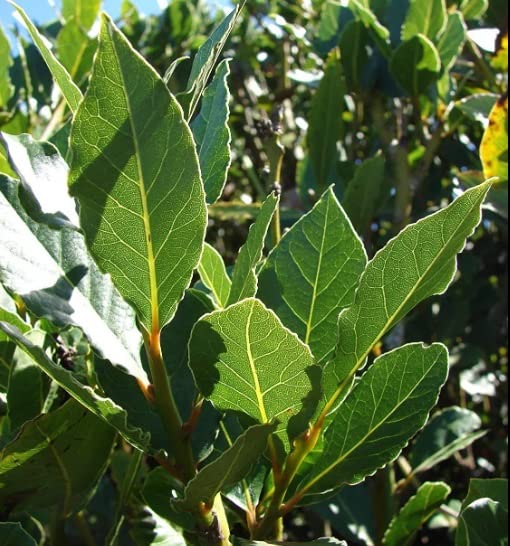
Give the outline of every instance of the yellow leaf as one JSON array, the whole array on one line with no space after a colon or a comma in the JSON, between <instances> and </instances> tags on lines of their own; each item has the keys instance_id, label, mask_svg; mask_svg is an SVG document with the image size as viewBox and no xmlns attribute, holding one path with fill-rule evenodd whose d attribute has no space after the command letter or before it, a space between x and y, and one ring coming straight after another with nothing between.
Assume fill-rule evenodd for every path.
<instances>
[{"instance_id":1,"label":"yellow leaf","mask_svg":"<svg viewBox=\"0 0 510 546\"><path fill-rule=\"evenodd\" d=\"M506 94L497 101L492 110L489 117L489 124L483 136L480 149L480 154L485 178L499 177L500 181L508 180L508 95Z\"/></svg>"},{"instance_id":2,"label":"yellow leaf","mask_svg":"<svg viewBox=\"0 0 510 546\"><path fill-rule=\"evenodd\" d=\"M508 72L508 32L502 36L498 47L494 57L491 63L494 68L502 72Z\"/></svg>"}]
</instances>

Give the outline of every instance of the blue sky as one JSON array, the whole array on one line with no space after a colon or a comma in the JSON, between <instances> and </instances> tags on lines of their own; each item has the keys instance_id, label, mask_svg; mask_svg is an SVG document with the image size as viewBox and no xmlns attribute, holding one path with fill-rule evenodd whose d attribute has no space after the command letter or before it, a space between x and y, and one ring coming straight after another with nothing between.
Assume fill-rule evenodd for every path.
<instances>
[{"instance_id":1,"label":"blue sky","mask_svg":"<svg viewBox=\"0 0 510 546\"><path fill-rule=\"evenodd\" d=\"M55 18L55 8L53 8L48 0L15 0L22 7L23 7L32 20L38 23L42 23ZM3 27L5 29L12 25L13 21L12 17L13 7L5 0L0 0L0 20ZM157 0L139 0L134 2L143 13L158 13L160 10ZM103 0L103 9L115 18L120 12L120 7L123 0ZM55 0L53 3L59 6L61 1Z\"/></svg>"}]
</instances>

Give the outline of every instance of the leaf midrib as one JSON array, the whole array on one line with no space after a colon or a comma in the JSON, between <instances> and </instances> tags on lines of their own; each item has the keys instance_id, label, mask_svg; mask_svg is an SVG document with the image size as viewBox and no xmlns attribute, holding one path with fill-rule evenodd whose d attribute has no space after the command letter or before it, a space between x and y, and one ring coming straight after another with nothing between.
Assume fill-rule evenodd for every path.
<instances>
[{"instance_id":1,"label":"leaf midrib","mask_svg":"<svg viewBox=\"0 0 510 546\"><path fill-rule=\"evenodd\" d=\"M337 459L308 483L302 490L306 492L332 470L343 462L356 450L372 435L384 424L385 424L390 417L406 402L425 379L434 366L436 365L441 355L438 353L431 366L426 371L408 394L393 408L391 412L386 415L385 419L381 419L377 425L362 437L362 439L356 443L353 447L340 457Z\"/></svg>"},{"instance_id":2,"label":"leaf midrib","mask_svg":"<svg viewBox=\"0 0 510 546\"><path fill-rule=\"evenodd\" d=\"M257 398L257 402L263 423L268 423L268 418L265 408L263 394L261 389L251 348L250 331L252 317L256 303L252 302L245 329L245 339L247 355L254 384L254 390Z\"/></svg>"},{"instance_id":3,"label":"leaf midrib","mask_svg":"<svg viewBox=\"0 0 510 546\"><path fill-rule=\"evenodd\" d=\"M129 99L129 95L126 91L126 82L120 61L120 57L112 31L109 25L108 30L112 45L115 51L115 57L122 82L122 89L125 99L129 122L135 151L135 155L138 174L139 179L138 184L142 207L142 213L147 253L147 261L149 273L149 283L151 311L151 328L152 332L158 332L160 329L159 304L159 299L154 250L152 241L153 241L150 222L150 214L147 199L146 186L141 161L140 148L134 124L134 119L132 107Z\"/></svg>"},{"instance_id":4,"label":"leaf midrib","mask_svg":"<svg viewBox=\"0 0 510 546\"><path fill-rule=\"evenodd\" d=\"M324 228L322 234L320 249L316 273L313 287L312 298L307 322L306 327L305 342L308 346L310 339L310 337L314 329L312 323L317 296L317 288L321 272L323 252L325 243L326 233L328 226L328 220L330 205L330 198L327 199L324 223ZM305 226L303 224L303 231Z\"/></svg>"},{"instance_id":5,"label":"leaf midrib","mask_svg":"<svg viewBox=\"0 0 510 546\"><path fill-rule=\"evenodd\" d=\"M435 260L433 260L415 284L414 290L410 291L402 303L386 321L384 326L356 363L352 370L338 388L334 396L334 400L340 394L353 376L368 356L373 347L381 338L387 330L390 324L392 324L396 318L421 286L423 281L440 258L442 257L445 250L469 220L470 214L475 210L478 205L478 198L465 216L463 221L444 245L442 250L438 254ZM407 227L401 234L408 230L412 229L416 224ZM378 254L375 255L371 263L377 258ZM434 215L427 217L430 218L434 217Z\"/></svg>"}]
</instances>

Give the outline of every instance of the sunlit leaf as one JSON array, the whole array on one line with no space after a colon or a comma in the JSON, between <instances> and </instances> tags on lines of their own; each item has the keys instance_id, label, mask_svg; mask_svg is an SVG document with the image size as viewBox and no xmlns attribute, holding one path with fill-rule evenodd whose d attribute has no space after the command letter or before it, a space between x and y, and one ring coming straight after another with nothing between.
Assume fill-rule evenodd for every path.
<instances>
[{"instance_id":1,"label":"sunlit leaf","mask_svg":"<svg viewBox=\"0 0 510 546\"><path fill-rule=\"evenodd\" d=\"M332 422L325 432L325 446L322 454L313 467L308 477L304 479L301 486L304 495L335 489L344 484L356 484L396 458L415 433L425 424L428 414L437 401L440 389L446 380L448 368L448 353L443 345L437 343L427 348L421 344L410 344L379 357L363 376L334 414Z\"/></svg>"},{"instance_id":2,"label":"sunlit leaf","mask_svg":"<svg viewBox=\"0 0 510 546\"><path fill-rule=\"evenodd\" d=\"M463 250L466 240L481 220L481 205L491 186L489 181L466 192L448 207L409 226L388 243L369 263L361 279L354 304L341 313L339 320L339 337L338 350L333 368L338 381L340 391L348 385L353 375L364 363L373 346L418 303L433 295L444 293L453 279L457 266L456 255Z\"/></svg>"},{"instance_id":3,"label":"sunlit leaf","mask_svg":"<svg viewBox=\"0 0 510 546\"><path fill-rule=\"evenodd\" d=\"M227 178L227 174L231 159L230 147L231 135L228 125L229 109L228 103L230 96L228 89L227 79L230 72L228 61L223 61L218 67L214 79L205 91L202 101L202 105L198 116L192 122L191 126L197 145L202 175L208 204L214 203L221 195Z\"/></svg>"},{"instance_id":4,"label":"sunlit leaf","mask_svg":"<svg viewBox=\"0 0 510 546\"><path fill-rule=\"evenodd\" d=\"M202 257L198 268L198 272L203 283L211 292L218 306L222 307L226 307L230 293L231 281L226 271L225 265L222 257L213 247L206 243L204 246Z\"/></svg>"},{"instance_id":5,"label":"sunlit leaf","mask_svg":"<svg viewBox=\"0 0 510 546\"><path fill-rule=\"evenodd\" d=\"M413 542L416 534L422 525L427 522L448 497L451 491L449 486L441 482L424 482L419 488L414 496L410 498L404 506L391 522L384 536L384 546L407 546Z\"/></svg>"},{"instance_id":6,"label":"sunlit leaf","mask_svg":"<svg viewBox=\"0 0 510 546\"><path fill-rule=\"evenodd\" d=\"M133 48L108 17L103 15L99 44L88 92L74 119L71 137L72 160L70 178L71 193L79 199L81 224L90 250L100 268L109 273L120 292L135 308L145 330L158 330L170 321L199 261L206 227L206 212L204 195L197 158L191 133L182 116L182 112L163 81Z\"/></svg>"},{"instance_id":7,"label":"sunlit leaf","mask_svg":"<svg viewBox=\"0 0 510 546\"><path fill-rule=\"evenodd\" d=\"M230 410L247 415L261 423L278 422L277 432L284 440L288 424L304 431L307 421L307 411L313 411L318 386L313 367L314 361L309 349L291 332L284 327L276 315L255 299L247 299L224 310L214 312L200 319L194 327L189 347L189 361L199 391L220 410Z\"/></svg>"},{"instance_id":8,"label":"sunlit leaf","mask_svg":"<svg viewBox=\"0 0 510 546\"><path fill-rule=\"evenodd\" d=\"M500 181L508 181L508 94L498 100L494 106L489 116L489 124L483 136L480 148L480 154L483 166L484 176L487 178L498 177Z\"/></svg>"},{"instance_id":9,"label":"sunlit leaf","mask_svg":"<svg viewBox=\"0 0 510 546\"><path fill-rule=\"evenodd\" d=\"M352 304L359 279L367 260L363 246L333 192L330 188L310 212L302 217L283 237L279 244L272 250L259 275L258 297L279 316L285 326L299 335L300 339L310 347L318 364L324 361L334 349L337 329L337 320L340 310Z\"/></svg>"},{"instance_id":10,"label":"sunlit leaf","mask_svg":"<svg viewBox=\"0 0 510 546\"><path fill-rule=\"evenodd\" d=\"M424 2L423 0L411 0L410 5L402 31L402 40L409 40L419 34L423 35L434 41L439 34L444 30L447 22L447 12L445 0L428 0Z\"/></svg>"},{"instance_id":11,"label":"sunlit leaf","mask_svg":"<svg viewBox=\"0 0 510 546\"><path fill-rule=\"evenodd\" d=\"M31 21L24 10L13 2L9 0L16 10L31 36L35 44L39 50L61 92L68 104L72 112L76 112L79 104L82 98L82 94L80 90L73 81L70 75L51 50L47 40L41 35L36 27Z\"/></svg>"},{"instance_id":12,"label":"sunlit leaf","mask_svg":"<svg viewBox=\"0 0 510 546\"><path fill-rule=\"evenodd\" d=\"M77 230L65 228L57 230L31 220L20 203L18 184L6 178L0 178L0 279L7 289L20 296L31 311L38 317L45 317L61 328L74 324L82 329L94 349L104 358L121 367L140 381L144 385L148 385L148 378L140 363L139 355L141 336L136 326L134 314L113 286L110 278L100 272L88 253L83 236Z\"/></svg>"},{"instance_id":13,"label":"sunlit leaf","mask_svg":"<svg viewBox=\"0 0 510 546\"><path fill-rule=\"evenodd\" d=\"M263 204L255 221L250 227L247 239L239 252L232 275L232 281L227 306L246 298L255 296L257 289L257 283L256 268L262 259L265 241L268 230L277 206L279 205L279 197L271 193Z\"/></svg>"}]
</instances>

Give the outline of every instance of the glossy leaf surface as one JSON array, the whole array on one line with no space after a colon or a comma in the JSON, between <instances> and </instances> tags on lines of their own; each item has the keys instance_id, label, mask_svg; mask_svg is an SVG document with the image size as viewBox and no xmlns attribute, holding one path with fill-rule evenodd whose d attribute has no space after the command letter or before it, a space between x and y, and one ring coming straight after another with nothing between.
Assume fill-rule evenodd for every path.
<instances>
[{"instance_id":1,"label":"glossy leaf surface","mask_svg":"<svg viewBox=\"0 0 510 546\"><path fill-rule=\"evenodd\" d=\"M508 542L508 479L471 479L467 496L462 503L454 546L505 546Z\"/></svg>"},{"instance_id":2,"label":"glossy leaf surface","mask_svg":"<svg viewBox=\"0 0 510 546\"><path fill-rule=\"evenodd\" d=\"M18 195L18 184L6 178L0 178L0 279L9 290L21 296L28 308L38 317L45 317L58 326L76 325L82 329L93 347L100 355L126 370L144 384L148 383L147 376L140 363L139 356L141 337L136 327L134 314L115 289L110 278L100 272L88 253L83 236L73 229L55 230L31 220L21 204Z\"/></svg>"},{"instance_id":3,"label":"glossy leaf surface","mask_svg":"<svg viewBox=\"0 0 510 546\"><path fill-rule=\"evenodd\" d=\"M199 49L194 58L186 89L186 91L177 97L183 107L187 121L191 119L197 107L203 92L213 71L220 54L226 43L233 29L239 14L239 7L237 7L230 12L216 28Z\"/></svg>"},{"instance_id":4,"label":"glossy leaf surface","mask_svg":"<svg viewBox=\"0 0 510 546\"><path fill-rule=\"evenodd\" d=\"M449 486L441 482L425 482L418 489L415 495L409 499L409 500L391 522L384 536L384 546L407 546L411 544L416 534L420 528L436 511L440 507L450 494L451 490Z\"/></svg>"},{"instance_id":5,"label":"glossy leaf surface","mask_svg":"<svg viewBox=\"0 0 510 546\"><path fill-rule=\"evenodd\" d=\"M437 48L444 72L448 71L453 65L457 57L460 53L463 47L467 37L467 28L461 13L459 12L453 12L448 15L446 27L438 42Z\"/></svg>"},{"instance_id":6,"label":"glossy leaf surface","mask_svg":"<svg viewBox=\"0 0 510 546\"><path fill-rule=\"evenodd\" d=\"M409 456L409 461L413 468L413 473L425 471L451 456L456 452L467 447L477 439L485 435L486 431L477 431L481 426L481 421L477 414L468 410L456 407L450 407L434 415L418 437L414 444Z\"/></svg>"},{"instance_id":7,"label":"glossy leaf surface","mask_svg":"<svg viewBox=\"0 0 510 546\"><path fill-rule=\"evenodd\" d=\"M62 226L79 228L79 221L75 201L69 196L67 186L68 166L52 144L36 141L28 134L16 136L0 132L0 141L4 144L8 158L14 170L19 176L23 186L33 199L24 205L35 220L57 227ZM36 211L31 211L29 206L32 202Z\"/></svg>"},{"instance_id":8,"label":"glossy leaf surface","mask_svg":"<svg viewBox=\"0 0 510 546\"><path fill-rule=\"evenodd\" d=\"M363 376L335 413L331 424L325 432L325 445L323 453L302 485L307 493L314 493L336 488L343 484L355 484L396 458L402 449L425 423L429 412L436 403L440 389L446 380L448 365L447 349L439 343L426 348L421 344L410 344L379 357Z\"/></svg>"},{"instance_id":9,"label":"glossy leaf surface","mask_svg":"<svg viewBox=\"0 0 510 546\"><path fill-rule=\"evenodd\" d=\"M364 363L371 349L389 329L402 319L411 309L426 298L445 291L453 279L457 266L456 255L463 250L466 240L481 220L481 205L490 187L490 183L485 183L466 192L446 208L406 228L387 244L369 263L361 279L354 304L341 314L339 320L339 344L334 366L334 371L341 389L349 383L351 377Z\"/></svg>"},{"instance_id":10,"label":"glossy leaf surface","mask_svg":"<svg viewBox=\"0 0 510 546\"><path fill-rule=\"evenodd\" d=\"M180 108L156 73L131 46L107 16L103 16L98 50L88 92L74 119L71 136L72 162L70 177L71 193L79 199L81 224L90 250L101 269L109 273L120 292L135 308L142 324L148 331L161 329L171 319L199 261L206 227L206 209L198 162L191 133L184 120Z\"/></svg>"}]
</instances>

